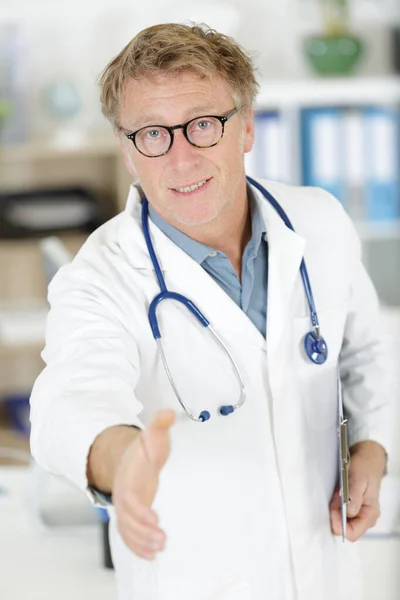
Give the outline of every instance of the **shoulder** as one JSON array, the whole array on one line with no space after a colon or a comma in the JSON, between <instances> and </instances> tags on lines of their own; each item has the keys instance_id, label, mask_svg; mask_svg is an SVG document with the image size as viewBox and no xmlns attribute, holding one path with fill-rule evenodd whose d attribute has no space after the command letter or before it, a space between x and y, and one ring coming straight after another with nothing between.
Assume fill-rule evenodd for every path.
<instances>
[{"instance_id":1,"label":"shoulder","mask_svg":"<svg viewBox=\"0 0 400 600\"><path fill-rule=\"evenodd\" d=\"M307 223L311 214L323 227L327 220L333 219L340 224L347 220L347 216L340 202L333 196L322 188L306 186L291 185L278 182L264 181L260 180L260 182L278 201L288 214L289 218L297 221L300 226Z\"/></svg>"},{"instance_id":2,"label":"shoulder","mask_svg":"<svg viewBox=\"0 0 400 600\"><path fill-rule=\"evenodd\" d=\"M124 232L128 224L129 215L124 211L106 222L89 235L71 262L60 269L51 282L49 288L49 294L53 295L69 289L98 290L106 288L110 289L112 282L117 283L121 271L128 260L121 241L124 236Z\"/></svg>"},{"instance_id":3,"label":"shoulder","mask_svg":"<svg viewBox=\"0 0 400 600\"><path fill-rule=\"evenodd\" d=\"M76 268L91 267L96 267L97 271L101 270L100 267L106 268L110 261L111 256L119 255L119 235L125 219L125 214L121 213L106 222L93 232L89 236L80 248L71 264Z\"/></svg>"},{"instance_id":4,"label":"shoulder","mask_svg":"<svg viewBox=\"0 0 400 600\"><path fill-rule=\"evenodd\" d=\"M353 223L343 207L339 200L322 188L305 186L298 186L259 180L262 185L272 194L286 212L296 232L310 243L314 240L323 240L325 245L331 243L337 246L340 240L340 244L357 253L360 251L360 242Z\"/></svg>"}]
</instances>

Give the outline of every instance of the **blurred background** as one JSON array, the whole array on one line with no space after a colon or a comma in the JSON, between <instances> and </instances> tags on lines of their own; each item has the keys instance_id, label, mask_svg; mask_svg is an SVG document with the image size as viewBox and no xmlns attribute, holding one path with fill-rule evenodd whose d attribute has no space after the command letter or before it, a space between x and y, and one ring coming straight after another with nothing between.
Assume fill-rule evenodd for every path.
<instances>
[{"instance_id":1,"label":"blurred background","mask_svg":"<svg viewBox=\"0 0 400 600\"><path fill-rule=\"evenodd\" d=\"M48 282L61 264L70 260L92 230L124 208L130 182L108 123L101 115L96 81L102 69L141 28L168 21L201 21L235 38L251 53L258 68L261 90L256 107L256 138L254 150L246 157L248 175L297 184L322 186L335 195L351 216L362 240L364 261L378 291L382 307L382 332L388 351L386 384L395 400L393 412L393 447L388 475L382 486L382 515L376 527L360 542L365 586L365 600L398 600L400 593L400 450L396 440L400 418L400 8L399 0L214 0L209 2L149 0L140 4L123 0L70 0L66 3L43 0L0 0L0 556L1 560L0 597L5 600L69 598L102 600L115 597L104 514L91 508L84 497L64 483L41 472L29 457L29 425L28 400L33 382L43 367L41 359L47 310L46 293Z\"/></svg>"}]
</instances>

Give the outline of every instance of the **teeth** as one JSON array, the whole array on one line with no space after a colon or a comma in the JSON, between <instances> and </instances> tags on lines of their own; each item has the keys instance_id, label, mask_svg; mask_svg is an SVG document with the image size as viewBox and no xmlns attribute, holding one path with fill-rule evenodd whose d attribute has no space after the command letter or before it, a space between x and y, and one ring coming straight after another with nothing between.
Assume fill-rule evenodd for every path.
<instances>
[{"instance_id":1,"label":"teeth","mask_svg":"<svg viewBox=\"0 0 400 600\"><path fill-rule=\"evenodd\" d=\"M204 180L200 182L199 183L188 186L181 188L174 188L178 191L184 193L193 191L199 188L204 185L207 181L208 180Z\"/></svg>"}]
</instances>

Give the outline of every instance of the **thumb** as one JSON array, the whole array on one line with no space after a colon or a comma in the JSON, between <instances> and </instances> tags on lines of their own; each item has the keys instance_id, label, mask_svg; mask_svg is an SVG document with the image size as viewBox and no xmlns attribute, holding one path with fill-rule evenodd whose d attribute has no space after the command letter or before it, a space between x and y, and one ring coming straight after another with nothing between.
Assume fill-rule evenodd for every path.
<instances>
[{"instance_id":1,"label":"thumb","mask_svg":"<svg viewBox=\"0 0 400 600\"><path fill-rule=\"evenodd\" d=\"M167 430L171 427L175 420L175 412L172 410L162 410L157 413L151 422L148 428L148 431L151 430L155 432L160 431Z\"/></svg>"},{"instance_id":2,"label":"thumb","mask_svg":"<svg viewBox=\"0 0 400 600\"><path fill-rule=\"evenodd\" d=\"M159 471L162 469L170 453L170 446L169 431L175 420L175 412L171 410L165 410L157 413L146 430L144 431L143 440L144 446L149 459Z\"/></svg>"},{"instance_id":3,"label":"thumb","mask_svg":"<svg viewBox=\"0 0 400 600\"><path fill-rule=\"evenodd\" d=\"M340 501L339 490L340 489L336 488L331 500L329 507L330 511L331 528L334 535L340 535L342 532L342 525L340 507Z\"/></svg>"},{"instance_id":4,"label":"thumb","mask_svg":"<svg viewBox=\"0 0 400 600\"><path fill-rule=\"evenodd\" d=\"M358 515L362 507L365 490L365 484L361 481L352 481L350 478L349 485L349 489L350 501L347 505L347 514L349 518L353 518Z\"/></svg>"}]
</instances>

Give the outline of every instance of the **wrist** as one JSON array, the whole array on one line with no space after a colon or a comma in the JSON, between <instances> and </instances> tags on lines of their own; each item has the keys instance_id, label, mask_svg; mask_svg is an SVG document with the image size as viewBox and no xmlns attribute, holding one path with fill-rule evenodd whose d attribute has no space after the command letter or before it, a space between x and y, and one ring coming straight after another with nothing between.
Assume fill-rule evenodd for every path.
<instances>
[{"instance_id":1,"label":"wrist","mask_svg":"<svg viewBox=\"0 0 400 600\"><path fill-rule=\"evenodd\" d=\"M351 457L359 456L365 458L373 469L382 477L387 474L387 454L384 448L377 442L370 440L366 440L354 444L350 449L350 453Z\"/></svg>"},{"instance_id":2,"label":"wrist","mask_svg":"<svg viewBox=\"0 0 400 600\"><path fill-rule=\"evenodd\" d=\"M100 433L93 443L89 453L87 464L87 475L88 485L104 494L111 494L113 490L113 486L116 473L125 451L136 438L141 430L133 426L127 425L117 425L109 428Z\"/></svg>"}]
</instances>

